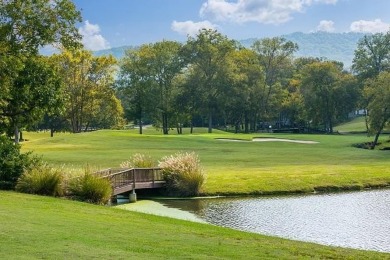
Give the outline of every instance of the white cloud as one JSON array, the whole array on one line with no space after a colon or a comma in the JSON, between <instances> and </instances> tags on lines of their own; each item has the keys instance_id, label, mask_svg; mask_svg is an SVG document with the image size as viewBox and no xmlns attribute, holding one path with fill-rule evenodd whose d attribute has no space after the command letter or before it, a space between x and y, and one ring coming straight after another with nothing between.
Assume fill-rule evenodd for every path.
<instances>
[{"instance_id":1,"label":"white cloud","mask_svg":"<svg viewBox=\"0 0 390 260\"><path fill-rule=\"evenodd\" d=\"M171 29L183 35L187 35L194 36L202 29L214 29L218 27L218 26L206 20L206 21L197 22L189 21L182 22L174 21L172 22Z\"/></svg>"},{"instance_id":2,"label":"white cloud","mask_svg":"<svg viewBox=\"0 0 390 260\"><path fill-rule=\"evenodd\" d=\"M87 20L83 26L79 28L79 33L83 36L83 40L82 41L86 49L88 49L93 51L111 48L109 43L100 33L100 29L99 25L95 24L92 24Z\"/></svg>"},{"instance_id":3,"label":"white cloud","mask_svg":"<svg viewBox=\"0 0 390 260\"><path fill-rule=\"evenodd\" d=\"M317 31L332 32L336 31L335 30L334 26L334 22L330 20L322 20L317 27Z\"/></svg>"},{"instance_id":4,"label":"white cloud","mask_svg":"<svg viewBox=\"0 0 390 260\"><path fill-rule=\"evenodd\" d=\"M390 24L381 21L381 19L376 19L371 21L367 20L361 20L352 22L350 26L350 30L353 32L375 33L385 32L389 30L390 28Z\"/></svg>"},{"instance_id":5,"label":"white cloud","mask_svg":"<svg viewBox=\"0 0 390 260\"><path fill-rule=\"evenodd\" d=\"M236 23L254 22L270 24L278 24L286 22L292 18L291 15L298 12L304 12L305 8L317 3L320 4L335 4L339 0L262 0L207 0L202 6L200 12L201 17L206 17L218 21L228 21Z\"/></svg>"}]
</instances>

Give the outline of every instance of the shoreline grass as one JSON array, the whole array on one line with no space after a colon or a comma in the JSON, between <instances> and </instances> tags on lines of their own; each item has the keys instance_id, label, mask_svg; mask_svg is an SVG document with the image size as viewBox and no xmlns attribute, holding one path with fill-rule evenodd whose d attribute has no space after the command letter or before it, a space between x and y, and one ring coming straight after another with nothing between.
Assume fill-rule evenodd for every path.
<instances>
[{"instance_id":1,"label":"shoreline grass","mask_svg":"<svg viewBox=\"0 0 390 260\"><path fill-rule=\"evenodd\" d=\"M389 254L376 252L324 246L311 243L300 242L238 231L226 228L139 213L113 208L54 198L0 191L0 232L2 240L0 244L0 259L90 259L94 258L105 259L122 259L131 257L137 259L291 259L390 259Z\"/></svg>"},{"instance_id":2,"label":"shoreline grass","mask_svg":"<svg viewBox=\"0 0 390 260\"><path fill-rule=\"evenodd\" d=\"M365 142L370 139L364 135L326 135L284 134L234 134L217 131L211 135L203 133L192 135L167 135L149 134L139 135L130 131L103 130L94 132L78 134L59 134L53 138L43 137L43 133L24 133L29 140L22 145L23 151L32 151L53 165L71 168L83 168L87 164L99 168L117 167L131 155L137 153L144 153L157 160L165 156L179 152L189 152L193 151L198 154L206 174L206 181L203 195L230 195L308 193L319 191L355 190L371 187L385 187L390 185L390 168L389 151L356 149L353 144ZM317 141L319 144L303 144L279 142L225 142L216 139L221 138L228 138L250 140L256 137L269 137ZM150 129L152 133L156 130Z\"/></svg>"}]
</instances>

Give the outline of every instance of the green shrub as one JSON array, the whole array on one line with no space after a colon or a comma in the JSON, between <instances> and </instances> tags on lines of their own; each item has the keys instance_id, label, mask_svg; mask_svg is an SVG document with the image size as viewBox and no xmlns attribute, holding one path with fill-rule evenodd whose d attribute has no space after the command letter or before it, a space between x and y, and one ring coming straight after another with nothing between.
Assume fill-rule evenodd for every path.
<instances>
[{"instance_id":1,"label":"green shrub","mask_svg":"<svg viewBox=\"0 0 390 260\"><path fill-rule=\"evenodd\" d=\"M67 190L70 196L78 200L84 201L86 202L98 204L106 204L110 200L112 193L112 189L111 184L109 180L100 178L94 175L87 171L82 176L69 180Z\"/></svg>"},{"instance_id":2,"label":"green shrub","mask_svg":"<svg viewBox=\"0 0 390 260\"><path fill-rule=\"evenodd\" d=\"M155 167L156 164L152 157L148 155L137 153L133 155L132 155L128 161L122 162L120 166L123 168L150 168Z\"/></svg>"},{"instance_id":3,"label":"green shrub","mask_svg":"<svg viewBox=\"0 0 390 260\"><path fill-rule=\"evenodd\" d=\"M205 178L200 163L198 156L193 152L191 153L177 153L174 155L163 157L159 163L159 167L161 167L164 178L166 182L166 188L168 195L181 196L195 196L200 194Z\"/></svg>"},{"instance_id":4,"label":"green shrub","mask_svg":"<svg viewBox=\"0 0 390 260\"><path fill-rule=\"evenodd\" d=\"M44 195L53 196L62 196L63 194L62 184L63 178L63 174L61 170L52 168L47 165L40 165L26 171L20 177L15 188L17 191L25 193Z\"/></svg>"},{"instance_id":5,"label":"green shrub","mask_svg":"<svg viewBox=\"0 0 390 260\"><path fill-rule=\"evenodd\" d=\"M8 190L10 189L14 189L18 179L23 173L24 171L29 169L37 165L41 164L40 158L31 155L31 153L27 153L23 154L20 153L20 145L15 144L8 138L4 136L0 136L0 189L4 189Z\"/></svg>"}]
</instances>

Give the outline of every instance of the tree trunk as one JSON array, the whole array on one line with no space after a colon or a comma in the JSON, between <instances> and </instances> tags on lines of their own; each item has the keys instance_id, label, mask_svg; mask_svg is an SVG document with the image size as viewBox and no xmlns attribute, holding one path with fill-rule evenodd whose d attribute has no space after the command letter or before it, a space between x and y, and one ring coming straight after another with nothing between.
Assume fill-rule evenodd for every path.
<instances>
[{"instance_id":1,"label":"tree trunk","mask_svg":"<svg viewBox=\"0 0 390 260\"><path fill-rule=\"evenodd\" d=\"M244 131L245 133L249 133L249 121L248 117L247 112L245 112L244 121L245 121L244 124Z\"/></svg>"},{"instance_id":2,"label":"tree trunk","mask_svg":"<svg viewBox=\"0 0 390 260\"><path fill-rule=\"evenodd\" d=\"M257 113L255 113L253 123L253 132L257 132L258 130L258 117Z\"/></svg>"},{"instance_id":3,"label":"tree trunk","mask_svg":"<svg viewBox=\"0 0 390 260\"><path fill-rule=\"evenodd\" d=\"M162 114L162 123L163 133L164 135L168 135L168 118L166 113L164 111Z\"/></svg>"},{"instance_id":4,"label":"tree trunk","mask_svg":"<svg viewBox=\"0 0 390 260\"><path fill-rule=\"evenodd\" d=\"M369 126L368 119L368 110L367 108L364 114L365 119L365 123L367 134L367 136L370 136Z\"/></svg>"},{"instance_id":5,"label":"tree trunk","mask_svg":"<svg viewBox=\"0 0 390 260\"><path fill-rule=\"evenodd\" d=\"M54 131L55 131L52 127L50 130L50 136L53 137L54 137Z\"/></svg>"},{"instance_id":6,"label":"tree trunk","mask_svg":"<svg viewBox=\"0 0 390 260\"><path fill-rule=\"evenodd\" d=\"M329 133L332 134L333 134L333 123L331 118L329 118Z\"/></svg>"},{"instance_id":7,"label":"tree trunk","mask_svg":"<svg viewBox=\"0 0 390 260\"><path fill-rule=\"evenodd\" d=\"M370 148L372 149L376 149L375 148L378 142L379 137L387 121L388 120L383 120L381 125L375 136L374 141L372 143Z\"/></svg>"},{"instance_id":8,"label":"tree trunk","mask_svg":"<svg viewBox=\"0 0 390 260\"><path fill-rule=\"evenodd\" d=\"M141 118L139 121L139 134L142 135L143 133L143 124Z\"/></svg>"},{"instance_id":9,"label":"tree trunk","mask_svg":"<svg viewBox=\"0 0 390 260\"><path fill-rule=\"evenodd\" d=\"M143 133L143 125L142 118L143 112L142 107L139 106L138 109L138 120L139 130L139 134L142 135Z\"/></svg>"},{"instance_id":10,"label":"tree trunk","mask_svg":"<svg viewBox=\"0 0 390 260\"><path fill-rule=\"evenodd\" d=\"M374 140L371 144L370 149L375 149L376 145L377 145L378 141L381 131L378 131L375 136Z\"/></svg>"},{"instance_id":11,"label":"tree trunk","mask_svg":"<svg viewBox=\"0 0 390 260\"><path fill-rule=\"evenodd\" d=\"M19 144L19 130L17 126L15 124L14 133L14 140L15 144Z\"/></svg>"},{"instance_id":12,"label":"tree trunk","mask_svg":"<svg viewBox=\"0 0 390 260\"><path fill-rule=\"evenodd\" d=\"M212 112L210 108L208 118L208 133L212 133Z\"/></svg>"},{"instance_id":13,"label":"tree trunk","mask_svg":"<svg viewBox=\"0 0 390 260\"><path fill-rule=\"evenodd\" d=\"M85 127L84 130L84 132L87 132L89 127L89 122L88 122ZM81 126L80 125L80 127L81 127Z\"/></svg>"},{"instance_id":14,"label":"tree trunk","mask_svg":"<svg viewBox=\"0 0 390 260\"><path fill-rule=\"evenodd\" d=\"M182 134L182 124L180 123L178 123L176 128L177 130L177 134Z\"/></svg>"}]
</instances>

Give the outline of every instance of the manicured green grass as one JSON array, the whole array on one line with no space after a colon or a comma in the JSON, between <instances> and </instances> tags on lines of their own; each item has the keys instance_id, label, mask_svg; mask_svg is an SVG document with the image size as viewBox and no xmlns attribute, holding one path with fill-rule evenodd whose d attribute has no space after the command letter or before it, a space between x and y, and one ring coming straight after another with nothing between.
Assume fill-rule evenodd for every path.
<instances>
[{"instance_id":1,"label":"manicured green grass","mask_svg":"<svg viewBox=\"0 0 390 260\"><path fill-rule=\"evenodd\" d=\"M389 259L389 254L380 253L322 246L309 243L298 242L237 231L210 225L190 222L144 214L106 207L59 199L0 191L0 235L1 239L0 248L0 259L176 259L316 259Z\"/></svg>"},{"instance_id":2,"label":"manicured green grass","mask_svg":"<svg viewBox=\"0 0 390 260\"><path fill-rule=\"evenodd\" d=\"M222 194L270 194L296 192L311 192L319 190L360 189L366 187L386 186L390 184L390 151L356 149L353 144L371 141L364 135L304 135L282 134L257 134L253 135L233 134L216 131L212 134L201 133L192 135L172 135L164 136L152 129L146 129L144 135L138 135L136 130L126 131L112 131L108 130L77 134L60 134L51 139L48 133L25 133L25 137L30 140L23 144L23 151L32 150L54 165L64 165L70 168L74 167L80 168L88 164L97 168L118 167L120 163L126 160L134 153L147 153L157 160L164 156L173 154L179 151L194 151L198 154L205 169L207 178L204 193L209 195ZM270 137L317 141L319 144L304 144L280 142L234 142L217 140L216 138L230 138L250 140L254 137ZM387 135L382 137L383 140L388 139ZM200 131L195 128L195 133Z\"/></svg>"},{"instance_id":3,"label":"manicured green grass","mask_svg":"<svg viewBox=\"0 0 390 260\"><path fill-rule=\"evenodd\" d=\"M357 117L345 123L339 125L334 128L334 131L345 132L366 132L367 130L365 122L365 117L363 116L359 117Z\"/></svg>"},{"instance_id":4,"label":"manicured green grass","mask_svg":"<svg viewBox=\"0 0 390 260\"><path fill-rule=\"evenodd\" d=\"M367 131L365 119L364 115L359 117L353 118L353 119L349 121L336 126L335 128L334 126L334 131L337 131L341 133L366 133ZM390 127L385 127L384 132L388 133L390 131Z\"/></svg>"}]
</instances>

